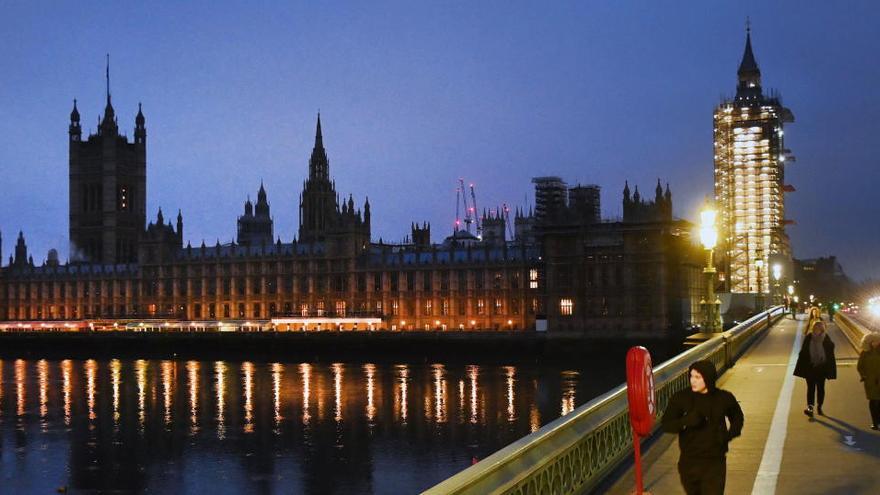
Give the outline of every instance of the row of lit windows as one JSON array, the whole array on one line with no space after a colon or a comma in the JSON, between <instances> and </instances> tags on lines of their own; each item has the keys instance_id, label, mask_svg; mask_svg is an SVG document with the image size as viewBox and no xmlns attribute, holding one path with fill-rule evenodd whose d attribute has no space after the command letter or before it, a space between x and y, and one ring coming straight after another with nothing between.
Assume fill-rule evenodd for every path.
<instances>
[{"instance_id":1,"label":"row of lit windows","mask_svg":"<svg viewBox=\"0 0 880 495\"><path fill-rule=\"evenodd\" d=\"M312 316L329 316L344 317L349 315L349 307L346 301L338 300L333 305L334 313L328 313L324 301L318 301L313 304L286 302L282 304L272 302L265 304L258 302L248 304L244 303L211 303L207 304L195 303L191 305L192 311L190 315L186 315L186 309L183 305L168 305L165 311L160 311L155 303L146 304L143 308L146 315L155 316L159 313L189 317L194 319L209 318L256 318L297 315L305 317ZM118 317L135 316L135 306L129 305L72 305L68 313L66 306L38 306L32 307L28 305L19 310L15 307L9 308L8 319L60 319L86 317ZM461 299L455 300L455 310L459 316L475 315L479 316L494 315L520 315L522 308L521 300L506 300L502 298L487 299L479 298L475 300ZM442 299L436 309L432 300L424 301L421 306L421 310L417 315L415 301L406 301L402 306L397 300L391 301L388 307L391 316L450 316L452 312L452 300ZM370 308L367 302L361 302L358 311L362 314L369 312L383 314L383 301L374 301ZM539 310L537 298L532 298L526 306L528 314L535 314Z\"/></svg>"},{"instance_id":2,"label":"row of lit windows","mask_svg":"<svg viewBox=\"0 0 880 495\"><path fill-rule=\"evenodd\" d=\"M103 294L125 297L128 292L137 297L141 286L145 295L158 295L160 286L164 294L169 295L177 291L178 295L200 296L204 293L215 295L220 292L224 295L260 294L264 292L271 294L277 293L279 288L276 277L255 277L251 278L223 278L218 285L216 279L169 279L142 282L130 281L59 282L9 284L9 291L12 298L19 294L28 299L32 294L41 299L45 293L47 298L86 297L99 297ZM348 277L341 275L328 277L320 276L311 276L313 292L325 292L329 288L338 292L346 292L348 288ZM400 278L396 272L389 277L390 291L399 292L402 281L404 291L416 290L416 272L405 272L406 276ZM457 279L457 289L464 290L471 288L479 290L487 288L483 272L474 272L473 282L468 284L467 272L461 270ZM292 293L295 286L302 293L309 293L309 277L282 277L281 292ZM502 272L496 272L491 279L491 289L520 289L520 273L512 273L508 278L509 285L505 287ZM424 272L419 278L421 289L427 291L436 289L431 272ZM529 289L537 289L539 285L538 269L530 269L529 274ZM450 290L448 272L440 272L439 290ZM367 292L366 276L359 276L355 281L358 292ZM370 286L373 292L381 292L381 280L377 273Z\"/></svg>"}]
</instances>

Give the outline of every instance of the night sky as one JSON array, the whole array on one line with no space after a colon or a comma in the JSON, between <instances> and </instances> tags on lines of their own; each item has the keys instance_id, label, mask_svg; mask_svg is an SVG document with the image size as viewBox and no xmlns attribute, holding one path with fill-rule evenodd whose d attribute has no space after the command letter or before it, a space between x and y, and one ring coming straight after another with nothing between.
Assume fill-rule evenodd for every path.
<instances>
[{"instance_id":1,"label":"night sky","mask_svg":"<svg viewBox=\"0 0 880 495\"><path fill-rule=\"evenodd\" d=\"M21 228L37 264L52 246L67 258L68 232L67 128L73 99L77 97L85 135L93 131L104 106L105 53L111 53L111 92L121 131L131 136L138 102L143 102L147 129L148 221L161 205L167 219L183 209L185 242L230 242L247 196L255 197L262 179L272 208L276 235L288 243L298 232L297 202L313 144L316 113L320 110L331 174L341 195L353 194L357 205L370 197L374 240L401 241L413 221L430 221L434 242L451 233L458 177L476 184L478 207L527 206L533 201L532 176L557 175L569 182L602 185L603 217L619 217L624 180L651 194L658 178L671 184L675 216L693 220L712 183L712 112L722 96L732 96L744 44L746 16L751 17L753 45L766 90L777 88L797 120L786 128L786 143L798 160L786 169L786 181L798 190L787 197L787 217L798 222L788 228L796 258L837 255L851 278L880 277L877 187L880 181L876 144L880 129L880 6L875 2L724 2L660 2L638 5L550 2L393 2L296 2L300 6L268 7L259 2L147 3L134 8L114 8L107 2L48 3L18 2L4 6L0 45L0 173L0 222L6 259Z\"/></svg>"}]
</instances>

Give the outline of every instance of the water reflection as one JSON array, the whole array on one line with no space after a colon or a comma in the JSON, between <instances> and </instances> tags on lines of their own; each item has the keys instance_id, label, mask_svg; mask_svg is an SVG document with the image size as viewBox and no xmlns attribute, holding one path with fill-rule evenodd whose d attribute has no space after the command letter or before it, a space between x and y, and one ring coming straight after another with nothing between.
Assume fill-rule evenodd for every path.
<instances>
[{"instance_id":1,"label":"water reflection","mask_svg":"<svg viewBox=\"0 0 880 495\"><path fill-rule=\"evenodd\" d=\"M283 365L279 363L272 363L272 370L273 392L273 400L274 420L275 432L278 433L283 417L281 414L281 381L283 369Z\"/></svg>"},{"instance_id":2,"label":"water reflection","mask_svg":"<svg viewBox=\"0 0 880 495\"><path fill-rule=\"evenodd\" d=\"M217 438L221 440L225 438L226 429L224 416L225 404L225 382L226 364L221 361L215 362L216 398L217 407L216 411L217 433Z\"/></svg>"},{"instance_id":3,"label":"water reflection","mask_svg":"<svg viewBox=\"0 0 880 495\"><path fill-rule=\"evenodd\" d=\"M516 414L514 404L514 399L515 391L514 393L515 379L515 367L509 366L505 368L506 373L507 395L507 418L508 422L514 422L516 419Z\"/></svg>"},{"instance_id":4,"label":"water reflection","mask_svg":"<svg viewBox=\"0 0 880 495\"><path fill-rule=\"evenodd\" d=\"M339 363L333 363L332 368L334 383L334 420L338 423L342 421L342 381L343 365Z\"/></svg>"},{"instance_id":5,"label":"water reflection","mask_svg":"<svg viewBox=\"0 0 880 495\"><path fill-rule=\"evenodd\" d=\"M364 369L366 377L367 396L366 417L368 422L371 426L374 424L376 413L376 409L374 400L375 380L375 375L376 367L372 364L365 364Z\"/></svg>"},{"instance_id":6,"label":"water reflection","mask_svg":"<svg viewBox=\"0 0 880 495\"><path fill-rule=\"evenodd\" d=\"M310 386L311 374L311 365L304 363L300 365L300 371L302 387L302 423L307 426L311 418L310 411L310 406L311 390Z\"/></svg>"},{"instance_id":7,"label":"water reflection","mask_svg":"<svg viewBox=\"0 0 880 495\"><path fill-rule=\"evenodd\" d=\"M401 423L405 425L407 423L408 411L408 393L409 371L408 367L405 365L397 365L395 369L397 376L395 396L395 418Z\"/></svg>"},{"instance_id":8,"label":"water reflection","mask_svg":"<svg viewBox=\"0 0 880 495\"><path fill-rule=\"evenodd\" d=\"M562 387L561 410L560 415L563 416L573 411L575 407L576 390L578 381L578 372L569 370L562 372L561 377Z\"/></svg>"},{"instance_id":9,"label":"water reflection","mask_svg":"<svg viewBox=\"0 0 880 495\"><path fill-rule=\"evenodd\" d=\"M478 383L479 367L475 365L472 365L467 367L467 373L470 384L470 423L475 424L478 422L478 404L477 400L478 396Z\"/></svg>"},{"instance_id":10,"label":"water reflection","mask_svg":"<svg viewBox=\"0 0 880 495\"><path fill-rule=\"evenodd\" d=\"M186 365L188 380L190 415L190 424L189 435L195 435L198 431L198 423L199 375L200 363L196 361L188 361Z\"/></svg>"},{"instance_id":11,"label":"water reflection","mask_svg":"<svg viewBox=\"0 0 880 495\"><path fill-rule=\"evenodd\" d=\"M38 371L40 408L39 412L41 420L41 428L45 431L47 425L45 421L48 413L48 365L47 361L43 359L38 361L37 365Z\"/></svg>"},{"instance_id":12,"label":"water reflection","mask_svg":"<svg viewBox=\"0 0 880 495\"><path fill-rule=\"evenodd\" d=\"M447 395L445 373L445 367L441 364L436 364L432 366L434 379L434 405L435 409L434 414L434 419L437 424L446 423L446 403Z\"/></svg>"},{"instance_id":13,"label":"water reflection","mask_svg":"<svg viewBox=\"0 0 880 495\"><path fill-rule=\"evenodd\" d=\"M94 360L88 360L86 363L87 387L88 418L92 422L97 418L95 407L95 396L96 390L95 390L97 370L97 362Z\"/></svg>"},{"instance_id":14,"label":"water reflection","mask_svg":"<svg viewBox=\"0 0 880 495\"><path fill-rule=\"evenodd\" d=\"M162 390L164 410L164 423L167 427L171 425L172 415L173 381L174 369L175 365L170 361L162 361L161 365L162 381Z\"/></svg>"},{"instance_id":15,"label":"water reflection","mask_svg":"<svg viewBox=\"0 0 880 495\"><path fill-rule=\"evenodd\" d=\"M19 359L15 361L15 372L16 394L17 401L16 402L16 416L20 417L24 415L26 410L25 364L24 360Z\"/></svg>"},{"instance_id":16,"label":"water reflection","mask_svg":"<svg viewBox=\"0 0 880 495\"><path fill-rule=\"evenodd\" d=\"M121 372L121 363L117 358L110 361L111 376L112 396L114 426L118 426L120 415L119 406L120 408L120 394Z\"/></svg>"},{"instance_id":17,"label":"water reflection","mask_svg":"<svg viewBox=\"0 0 880 495\"><path fill-rule=\"evenodd\" d=\"M188 479L198 480L199 491L342 493L386 492L407 493L419 491L465 467L473 455L481 458L575 408L576 398L587 397L579 370L544 369L534 365L500 366L465 364L288 363L122 360L55 361L14 359L0 362L0 447L8 424L28 433L18 436L22 451L42 449L69 454L47 457L43 473L52 473L53 488L69 485L83 491L121 490L178 493L196 490ZM5 480L44 479L39 474L19 472L42 464L0 463L0 477ZM16 406L2 407L14 394ZM347 484L345 489L334 490L337 483ZM14 378L5 384L3 376Z\"/></svg>"},{"instance_id":18,"label":"water reflection","mask_svg":"<svg viewBox=\"0 0 880 495\"><path fill-rule=\"evenodd\" d=\"M63 386L62 384L64 408L64 422L68 427L71 423L71 378L72 364L71 360L65 360L61 362Z\"/></svg>"},{"instance_id":19,"label":"water reflection","mask_svg":"<svg viewBox=\"0 0 880 495\"><path fill-rule=\"evenodd\" d=\"M253 419L253 404L252 400L253 392L253 364L249 362L242 363L244 405L244 422L243 431L246 433L252 433L254 428Z\"/></svg>"}]
</instances>

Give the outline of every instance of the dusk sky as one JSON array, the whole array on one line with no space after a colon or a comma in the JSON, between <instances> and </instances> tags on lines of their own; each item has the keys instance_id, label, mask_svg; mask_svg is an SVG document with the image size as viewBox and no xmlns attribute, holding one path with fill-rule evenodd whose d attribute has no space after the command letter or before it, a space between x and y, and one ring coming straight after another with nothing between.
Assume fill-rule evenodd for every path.
<instances>
[{"instance_id":1,"label":"dusk sky","mask_svg":"<svg viewBox=\"0 0 880 495\"><path fill-rule=\"evenodd\" d=\"M746 16L751 17L753 46L766 90L777 89L796 119L785 131L786 143L798 160L786 169L786 181L798 190L786 197L786 217L797 222L788 228L796 258L837 255L853 280L880 276L878 210L880 111L880 6L875 2L584 2L286 2L282 5L217 2L147 2L124 10L103 2L14 2L3 6L0 101L0 224L5 262L21 229L37 264L52 247L68 258L68 124L73 98L77 98L84 134L93 133L104 108L105 53L111 53L111 92L121 131L131 136L138 102L142 102L147 126L148 221L161 205L166 218L184 212L184 242L230 242L247 196L255 197L262 179L271 205L276 236L289 243L298 231L298 201L314 139L316 113L320 110L330 172L341 195L353 194L357 206L370 197L374 240L401 241L413 221L430 221L435 242L452 233L458 177L476 184L478 206L529 206L533 201L532 176L557 175L570 183L601 185L603 217L619 217L624 180L650 194L658 178L671 185L675 216L695 221L702 198L712 193L712 112L722 96L732 96L745 40Z\"/></svg>"}]
</instances>

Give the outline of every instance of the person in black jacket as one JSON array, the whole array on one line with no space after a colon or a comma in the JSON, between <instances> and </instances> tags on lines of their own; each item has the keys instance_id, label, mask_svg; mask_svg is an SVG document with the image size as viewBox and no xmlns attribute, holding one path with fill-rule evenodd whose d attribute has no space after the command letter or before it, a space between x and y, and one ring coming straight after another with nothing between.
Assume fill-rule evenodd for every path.
<instances>
[{"instance_id":1,"label":"person in black jacket","mask_svg":"<svg viewBox=\"0 0 880 495\"><path fill-rule=\"evenodd\" d=\"M741 434L744 422L743 413L733 393L716 388L717 372L713 362L706 360L693 362L689 369L690 388L678 391L671 397L661 421L662 428L665 432L678 434L680 453L678 468L682 485L687 495L723 495L726 479L726 456L729 441Z\"/></svg>"},{"instance_id":2,"label":"person in black jacket","mask_svg":"<svg viewBox=\"0 0 880 495\"><path fill-rule=\"evenodd\" d=\"M820 319L814 323L810 332L804 339L795 367L794 376L805 378L807 385L807 407L803 413L813 418L814 410L814 403L818 405L817 413L823 415L823 406L825 395L825 379L836 379L836 363L833 343L827 334L825 323Z\"/></svg>"}]
</instances>

